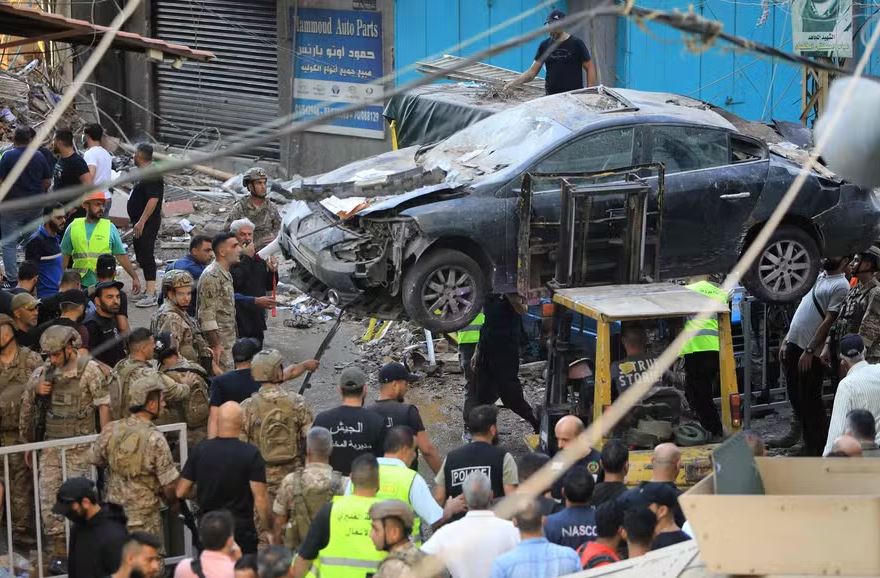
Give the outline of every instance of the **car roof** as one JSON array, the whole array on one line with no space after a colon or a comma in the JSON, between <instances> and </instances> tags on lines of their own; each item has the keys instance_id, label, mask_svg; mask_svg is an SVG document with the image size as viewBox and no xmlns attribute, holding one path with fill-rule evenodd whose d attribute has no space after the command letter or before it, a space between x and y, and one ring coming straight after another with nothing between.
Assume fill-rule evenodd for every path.
<instances>
[{"instance_id":1,"label":"car roof","mask_svg":"<svg viewBox=\"0 0 880 578\"><path fill-rule=\"evenodd\" d=\"M570 130L576 133L610 117L655 117L647 120L655 120L663 122L679 122L715 127L733 131L737 130L734 125L718 113L707 103L684 96L670 93L652 92L599 86L545 97L519 106L529 106L534 107L540 103L544 104L547 113Z\"/></svg>"}]
</instances>

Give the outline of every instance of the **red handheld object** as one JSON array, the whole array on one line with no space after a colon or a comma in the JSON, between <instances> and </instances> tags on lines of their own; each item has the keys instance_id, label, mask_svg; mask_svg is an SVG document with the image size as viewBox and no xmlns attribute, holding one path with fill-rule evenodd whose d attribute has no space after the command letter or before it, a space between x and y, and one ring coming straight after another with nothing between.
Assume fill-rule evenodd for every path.
<instances>
[{"instance_id":1,"label":"red handheld object","mask_svg":"<svg viewBox=\"0 0 880 578\"><path fill-rule=\"evenodd\" d=\"M273 272L272 289L272 298L274 302L278 294L276 289L277 283L277 272ZM277 306L273 306L271 313L272 318L277 317Z\"/></svg>"}]
</instances>

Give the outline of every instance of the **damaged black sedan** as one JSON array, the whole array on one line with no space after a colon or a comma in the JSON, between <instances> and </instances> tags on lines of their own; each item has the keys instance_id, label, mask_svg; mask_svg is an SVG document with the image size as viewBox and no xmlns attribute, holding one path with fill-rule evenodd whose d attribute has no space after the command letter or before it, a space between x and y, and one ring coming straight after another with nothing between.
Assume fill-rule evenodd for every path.
<instances>
[{"instance_id":1,"label":"damaged black sedan","mask_svg":"<svg viewBox=\"0 0 880 578\"><path fill-rule=\"evenodd\" d=\"M298 199L287 207L280 239L282 250L298 262L292 276L301 289L323 300L332 298L361 313L384 318L407 317L431 331L453 331L467 324L480 311L484 294L517 291L518 198L524 174L591 173L648 164L661 164L665 171L662 207L654 207L663 217L657 278L668 279L728 271L750 243L797 175L804 152L770 127L744 121L702 102L675 95L598 87L540 98L490 116L432 146L412 147L373 157L303 181L293 193ZM846 255L871 245L880 232L880 200L875 192L843 182L820 165L808 178L798 198L743 282L763 302L787 302L804 296L817 275L822 255ZM545 189L533 190L533 209L558 220L560 194L558 185L547 179Z\"/></svg>"}]
</instances>

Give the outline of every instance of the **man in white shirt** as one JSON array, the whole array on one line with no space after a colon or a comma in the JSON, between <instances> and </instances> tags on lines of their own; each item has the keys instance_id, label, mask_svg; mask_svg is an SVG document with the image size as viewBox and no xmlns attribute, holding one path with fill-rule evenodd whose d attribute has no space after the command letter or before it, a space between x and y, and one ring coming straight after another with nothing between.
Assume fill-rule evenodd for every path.
<instances>
[{"instance_id":1,"label":"man in white shirt","mask_svg":"<svg viewBox=\"0 0 880 578\"><path fill-rule=\"evenodd\" d=\"M769 447L790 447L799 441L802 431L804 439L803 455L820 456L828 432L828 421L821 397L822 382L824 377L824 365L820 358L820 353L833 323L837 318L849 289L849 285L845 275L848 269L850 258L845 256L825 258L822 265L823 269L812 289L803 296L790 324L789 330L780 349L780 359L785 373L789 400L793 409L792 428L788 435L768 441Z\"/></svg>"},{"instance_id":2,"label":"man in white shirt","mask_svg":"<svg viewBox=\"0 0 880 578\"><path fill-rule=\"evenodd\" d=\"M94 184L99 185L112 179L112 157L108 151L102 147L102 139L104 135L104 129L97 123L88 125L83 129L84 141L87 150L86 150L83 157L89 169ZM109 203L112 197L109 191L105 189L101 189Z\"/></svg>"},{"instance_id":3,"label":"man in white shirt","mask_svg":"<svg viewBox=\"0 0 880 578\"><path fill-rule=\"evenodd\" d=\"M493 493L490 479L480 471L469 474L463 483L463 491L469 511L464 517L441 528L421 547L426 554L439 556L453 578L485 578L490 575L493 561L500 555L515 548L520 541L519 533L512 522L497 517L490 509Z\"/></svg>"},{"instance_id":4,"label":"man in white shirt","mask_svg":"<svg viewBox=\"0 0 880 578\"><path fill-rule=\"evenodd\" d=\"M847 415L854 409L866 410L875 416L880 415L880 365L870 365L864 359L865 345L861 335L851 334L843 337L840 342L839 356L841 367L848 372L840 382L834 399L831 419L823 455L828 455L832 450L834 441L847 432Z\"/></svg>"}]
</instances>

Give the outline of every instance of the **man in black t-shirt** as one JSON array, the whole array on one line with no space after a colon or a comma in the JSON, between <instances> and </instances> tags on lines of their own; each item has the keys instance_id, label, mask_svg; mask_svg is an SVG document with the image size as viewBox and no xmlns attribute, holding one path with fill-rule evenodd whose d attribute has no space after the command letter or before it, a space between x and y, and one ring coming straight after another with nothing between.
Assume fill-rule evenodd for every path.
<instances>
[{"instance_id":1,"label":"man in black t-shirt","mask_svg":"<svg viewBox=\"0 0 880 578\"><path fill-rule=\"evenodd\" d=\"M244 553L257 553L257 532L254 522L254 508L262 519L264 528L270 527L271 515L266 482L266 465L258 449L254 446L239 440L242 424L242 410L236 402L226 402L218 410L218 434L216 438L203 441L193 448L182 472L176 491L177 498L182 499L187 496L195 484L200 515L217 510L228 510L234 518L235 540Z\"/></svg>"},{"instance_id":2,"label":"man in black t-shirt","mask_svg":"<svg viewBox=\"0 0 880 578\"><path fill-rule=\"evenodd\" d=\"M53 190L59 190L67 187L92 183L92 178L88 166L82 156L77 153L75 149L72 131L66 128L57 128L54 133L53 148L58 157L53 168L53 181L52 186Z\"/></svg>"},{"instance_id":3,"label":"man in black t-shirt","mask_svg":"<svg viewBox=\"0 0 880 578\"><path fill-rule=\"evenodd\" d=\"M514 80L506 85L505 89L529 82L535 78L542 68L546 65L545 92L549 95L584 88L583 71L587 73L587 86L595 86L596 82L595 67L584 41L558 28L548 33L550 37L541 43L530 68ZM549 25L563 20L566 16L561 10L553 10L545 23Z\"/></svg>"},{"instance_id":4,"label":"man in black t-shirt","mask_svg":"<svg viewBox=\"0 0 880 578\"><path fill-rule=\"evenodd\" d=\"M141 179L132 188L127 205L127 210L134 232L133 245L137 262L143 271L145 283L144 296L134 304L139 307L151 307L156 305L156 276L157 270L154 252L157 237L161 223L161 215L164 190L164 183L161 177ZM145 142L137 145L133 161L139 169L147 169L153 162L153 147Z\"/></svg>"},{"instance_id":5,"label":"man in black t-shirt","mask_svg":"<svg viewBox=\"0 0 880 578\"><path fill-rule=\"evenodd\" d=\"M410 383L417 380L418 376L409 372L404 365L396 362L384 365L378 373L380 391L377 401L368 408L383 417L386 431L397 426L406 426L412 429L415 434L417 450L421 452L435 474L439 471L442 464L442 459L427 433L418 408L414 405L405 403L404 399ZM411 469L418 471L418 455L411 465Z\"/></svg>"},{"instance_id":6,"label":"man in black t-shirt","mask_svg":"<svg viewBox=\"0 0 880 578\"><path fill-rule=\"evenodd\" d=\"M216 436L219 407L229 401L240 403L259 390L260 384L254 380L250 369L252 358L262 349L260 344L255 338L240 338L233 344L232 353L235 369L224 373L211 379L209 409L208 437L212 438Z\"/></svg>"},{"instance_id":7,"label":"man in black t-shirt","mask_svg":"<svg viewBox=\"0 0 880 578\"><path fill-rule=\"evenodd\" d=\"M118 326L118 316L120 305L120 294L123 284L117 281L103 281L95 284L93 298L95 309L87 315L84 324L89 333L89 346L93 356L98 360L112 367L121 360L127 356L123 341L119 335L125 331Z\"/></svg>"},{"instance_id":8,"label":"man in black t-shirt","mask_svg":"<svg viewBox=\"0 0 880 578\"><path fill-rule=\"evenodd\" d=\"M370 453L377 457L382 457L385 431L385 423L382 417L376 413L363 407L366 391L366 374L356 366L344 369L340 377L340 390L342 398L342 405L330 410L322 412L316 416L313 425L328 428L333 438L333 451L330 458L330 466L347 477L350 473L353 460L361 454Z\"/></svg>"}]
</instances>

